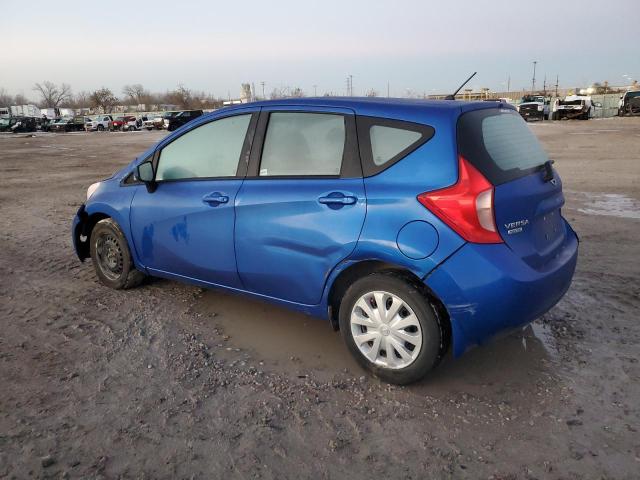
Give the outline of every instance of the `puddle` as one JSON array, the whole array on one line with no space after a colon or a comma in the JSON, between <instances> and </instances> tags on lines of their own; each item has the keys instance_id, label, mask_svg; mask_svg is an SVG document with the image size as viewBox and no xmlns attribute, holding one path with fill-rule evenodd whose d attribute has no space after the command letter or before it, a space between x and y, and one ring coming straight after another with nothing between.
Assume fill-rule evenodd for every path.
<instances>
[{"instance_id":1,"label":"puddle","mask_svg":"<svg viewBox=\"0 0 640 480\"><path fill-rule=\"evenodd\" d=\"M611 216L625 218L640 219L640 202L630 197L620 194L594 194L581 192L577 192L581 196L580 200L583 206L577 209L579 212L591 215L596 215Z\"/></svg>"},{"instance_id":2,"label":"puddle","mask_svg":"<svg viewBox=\"0 0 640 480\"><path fill-rule=\"evenodd\" d=\"M485 395L507 387L526 390L538 379L546 379L556 376L550 367L556 354L551 341L528 325L522 329L491 341L484 345L470 350L458 359L453 359L450 354L438 368L415 386L413 393L417 395L427 395L444 398L452 392L464 392L477 395Z\"/></svg>"},{"instance_id":3,"label":"puddle","mask_svg":"<svg viewBox=\"0 0 640 480\"><path fill-rule=\"evenodd\" d=\"M352 358L344 345L339 332L334 332L327 321L314 318L263 302L217 291L210 290L203 293L196 306L197 310L205 315L216 314L211 320L229 337L232 346L242 348L254 354L257 359L264 362L265 368L295 375L304 375L312 371L321 377L329 378L344 372L345 367L352 375L363 375L362 370Z\"/></svg>"},{"instance_id":4,"label":"puddle","mask_svg":"<svg viewBox=\"0 0 640 480\"><path fill-rule=\"evenodd\" d=\"M311 374L325 380L347 373L354 376L360 376L365 374L346 349L339 333L332 331L327 322L255 300L211 290L204 292L195 306L197 311L210 318L212 323L230 337L229 345L250 352L255 359L264 363L263 368L290 376ZM473 349L455 361L450 354L433 373L411 388L416 395L446 396L453 390L482 393L487 393L486 388L507 385L525 385L543 374L549 376L548 367L556 355L554 339L541 323L532 325L491 342L484 346Z\"/></svg>"}]
</instances>

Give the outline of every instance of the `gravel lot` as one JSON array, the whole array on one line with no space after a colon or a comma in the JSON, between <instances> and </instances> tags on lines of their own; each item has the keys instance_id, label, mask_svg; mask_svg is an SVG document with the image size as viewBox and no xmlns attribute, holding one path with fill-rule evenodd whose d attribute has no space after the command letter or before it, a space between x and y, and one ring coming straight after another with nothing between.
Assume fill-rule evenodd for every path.
<instances>
[{"instance_id":1,"label":"gravel lot","mask_svg":"<svg viewBox=\"0 0 640 480\"><path fill-rule=\"evenodd\" d=\"M71 134L0 135L0 227L0 478L358 478L629 479L640 476L640 321L640 118L613 119L532 124L563 178L567 202L564 213L581 237L580 260L572 288L556 308L524 330L472 351L457 361L449 359L422 383L404 388L383 384L367 376L351 360L338 335L324 323L265 304L163 280L154 280L138 289L118 293L98 284L90 263L80 264L71 247L70 222L90 183L109 175L163 136L160 132Z\"/></svg>"}]
</instances>

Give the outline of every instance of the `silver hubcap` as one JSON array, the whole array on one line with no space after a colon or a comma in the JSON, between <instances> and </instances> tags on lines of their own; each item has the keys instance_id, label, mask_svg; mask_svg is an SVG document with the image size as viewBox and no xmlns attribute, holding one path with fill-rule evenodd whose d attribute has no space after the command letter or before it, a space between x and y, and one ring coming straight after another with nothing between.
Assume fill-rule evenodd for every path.
<instances>
[{"instance_id":1,"label":"silver hubcap","mask_svg":"<svg viewBox=\"0 0 640 480\"><path fill-rule=\"evenodd\" d=\"M415 361L420 352L422 343L422 333L418 319L409 305L396 295L382 291L367 292L357 300L352 310L350 320L352 336L356 345L360 351L368 360L377 365L392 369L398 369L406 367Z\"/></svg>"}]
</instances>

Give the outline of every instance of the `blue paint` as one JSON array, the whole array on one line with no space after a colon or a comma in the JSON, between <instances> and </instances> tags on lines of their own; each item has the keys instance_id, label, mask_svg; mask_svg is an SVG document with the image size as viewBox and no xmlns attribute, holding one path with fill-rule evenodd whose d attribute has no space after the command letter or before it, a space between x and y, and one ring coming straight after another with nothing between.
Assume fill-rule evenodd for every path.
<instances>
[{"instance_id":1,"label":"blue paint","mask_svg":"<svg viewBox=\"0 0 640 480\"><path fill-rule=\"evenodd\" d=\"M399 249L404 255L411 259L420 260L428 257L436 250L439 240L438 232L430 223L422 221L414 221L408 223L400 230L396 241Z\"/></svg>"},{"instance_id":2,"label":"blue paint","mask_svg":"<svg viewBox=\"0 0 640 480\"><path fill-rule=\"evenodd\" d=\"M136 267L152 275L236 292L326 319L331 288L339 274L359 262L375 260L406 270L422 280L444 305L451 320L454 354L459 355L472 345L482 343L500 331L530 322L556 304L570 285L577 258L577 236L559 213L563 202L561 183L542 182L538 173L495 187L496 224L506 243L486 245L468 243L415 199L419 194L453 185L458 177L456 123L464 111L497 107L493 102L419 101L391 99L324 98L279 100L227 108L203 116L177 130L101 184L86 204L86 213L111 216L120 225L128 241ZM137 164L178 136L202 124L235 113L281 109L330 112L381 117L427 124L436 129L433 138L392 166L369 178L241 178L164 182L151 194L144 185L121 185ZM524 214L530 222L520 235L508 235L508 224ZM83 219L77 216L73 220L73 241L77 250ZM227 203L202 201L210 195L228 197ZM340 205L330 199L347 198Z\"/></svg>"}]
</instances>

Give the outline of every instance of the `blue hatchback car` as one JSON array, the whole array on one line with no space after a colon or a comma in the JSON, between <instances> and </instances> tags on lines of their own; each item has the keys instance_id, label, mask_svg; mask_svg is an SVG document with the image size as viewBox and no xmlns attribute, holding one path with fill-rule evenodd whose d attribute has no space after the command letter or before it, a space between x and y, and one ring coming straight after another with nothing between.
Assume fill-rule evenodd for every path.
<instances>
[{"instance_id":1,"label":"blue hatchback car","mask_svg":"<svg viewBox=\"0 0 640 480\"><path fill-rule=\"evenodd\" d=\"M450 347L455 356L505 330L525 325L552 308L569 288L577 260L578 238L560 212L564 203L561 182L540 144L514 108L499 102L419 101L394 99L318 98L268 101L221 109L186 124L108 179L92 185L72 224L73 244L81 261L91 256L99 281L115 289L134 287L147 276L157 276L249 295L329 320L360 364L385 381L403 384L418 380L434 367Z\"/></svg>"}]
</instances>

